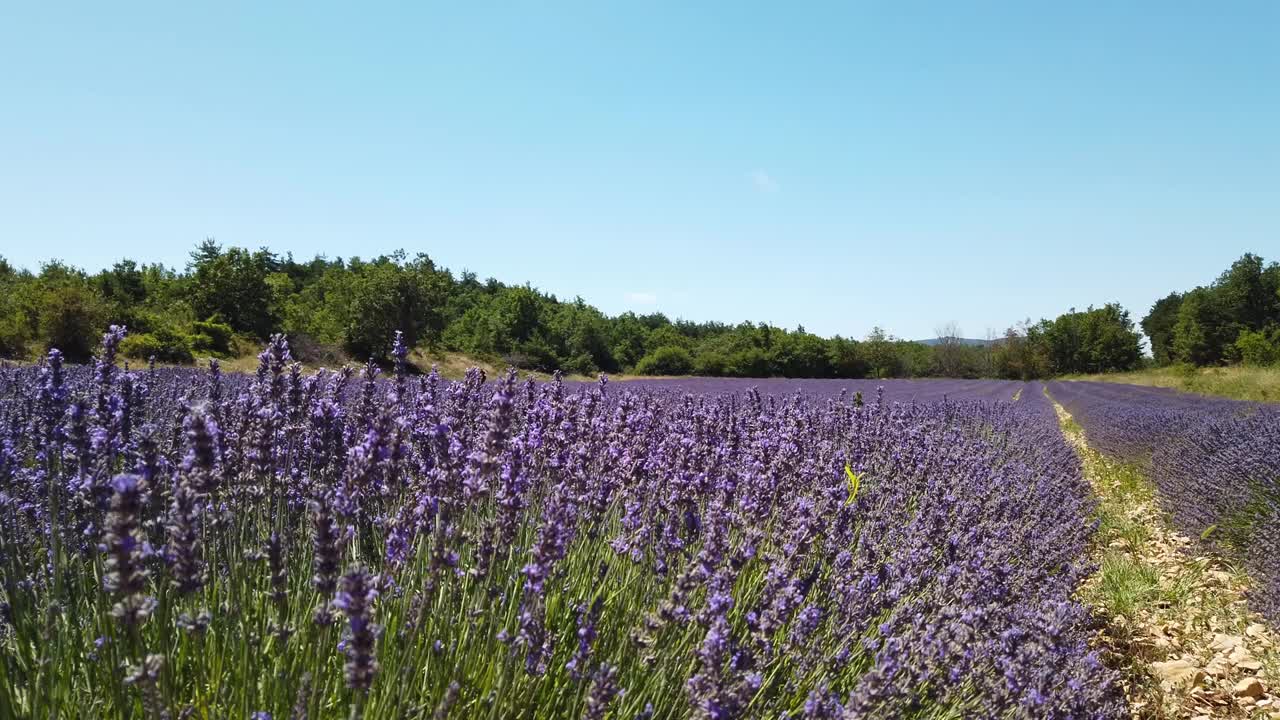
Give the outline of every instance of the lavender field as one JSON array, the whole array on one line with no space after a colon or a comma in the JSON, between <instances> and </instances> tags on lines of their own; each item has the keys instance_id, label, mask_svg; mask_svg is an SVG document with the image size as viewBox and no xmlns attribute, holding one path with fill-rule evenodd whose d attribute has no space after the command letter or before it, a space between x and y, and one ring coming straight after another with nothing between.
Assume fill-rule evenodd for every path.
<instances>
[{"instance_id":1,"label":"lavender field","mask_svg":"<svg viewBox=\"0 0 1280 720\"><path fill-rule=\"evenodd\" d=\"M1280 0L1215 3L698 2L476 3L168 3L146 6L10 1L0 14L0 93L0 720L1280 720L1280 134Z\"/></svg>"},{"instance_id":2,"label":"lavender field","mask_svg":"<svg viewBox=\"0 0 1280 720\"><path fill-rule=\"evenodd\" d=\"M1128 716L1116 674L1090 645L1096 620L1075 595L1088 572L1094 502L1041 384L997 381L752 381L536 382L472 373L459 383L407 372L401 345L393 371L303 373L279 337L262 354L256 376L187 369L121 370L113 360L124 331L111 331L92 366L68 366L54 350L37 366L5 368L0 376L0 593L0 714L19 717L953 718L989 717L1112 718ZM1053 383L1048 389L1105 449L1150 461L1175 517L1194 526L1217 522L1225 539L1255 526L1227 519L1273 517L1266 493L1238 507L1212 488L1251 488L1275 473L1275 410L1108 386ZM1264 553L1250 552L1258 571L1271 572Z\"/></svg>"}]
</instances>

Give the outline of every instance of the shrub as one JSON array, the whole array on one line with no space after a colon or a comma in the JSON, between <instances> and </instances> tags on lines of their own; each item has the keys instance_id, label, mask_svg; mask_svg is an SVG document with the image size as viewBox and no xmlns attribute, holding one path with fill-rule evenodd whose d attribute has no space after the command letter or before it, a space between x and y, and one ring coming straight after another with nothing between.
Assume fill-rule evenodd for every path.
<instances>
[{"instance_id":1,"label":"shrub","mask_svg":"<svg viewBox=\"0 0 1280 720\"><path fill-rule=\"evenodd\" d=\"M230 355L233 357L242 357L257 354L261 347L260 343L251 336L244 333L237 332L233 337L230 344Z\"/></svg>"},{"instance_id":2,"label":"shrub","mask_svg":"<svg viewBox=\"0 0 1280 720\"><path fill-rule=\"evenodd\" d=\"M209 335L202 333L192 333L188 338L192 350L196 352L203 352L221 354L213 349L214 341Z\"/></svg>"},{"instance_id":3,"label":"shrub","mask_svg":"<svg viewBox=\"0 0 1280 720\"><path fill-rule=\"evenodd\" d=\"M704 350L696 356L694 363L694 372L699 375L713 377L725 375L728 362L727 357L721 352L714 350Z\"/></svg>"},{"instance_id":4,"label":"shrub","mask_svg":"<svg viewBox=\"0 0 1280 720\"><path fill-rule=\"evenodd\" d=\"M1280 362L1280 327L1274 327L1269 332L1242 330L1234 344L1235 353L1245 365L1268 365Z\"/></svg>"},{"instance_id":5,"label":"shrub","mask_svg":"<svg viewBox=\"0 0 1280 720\"><path fill-rule=\"evenodd\" d=\"M58 348L67 360L73 362L85 362L91 358L98 339L102 315L100 303L88 288L75 284L66 284L51 288L42 294L39 315L39 337L44 349Z\"/></svg>"},{"instance_id":6,"label":"shrub","mask_svg":"<svg viewBox=\"0 0 1280 720\"><path fill-rule=\"evenodd\" d=\"M161 326L151 333L130 335L121 343L120 350L125 357L143 360L148 360L153 357L159 361L186 364L194 362L192 351L193 342L191 337L170 328Z\"/></svg>"},{"instance_id":7,"label":"shrub","mask_svg":"<svg viewBox=\"0 0 1280 720\"><path fill-rule=\"evenodd\" d=\"M590 354L582 353L566 361L563 369L569 372L584 375L594 375L599 372L599 368Z\"/></svg>"},{"instance_id":8,"label":"shrub","mask_svg":"<svg viewBox=\"0 0 1280 720\"><path fill-rule=\"evenodd\" d=\"M24 358L28 353L27 343L29 339L27 331L21 318L16 313L8 316L0 316L0 357L7 358Z\"/></svg>"},{"instance_id":9,"label":"shrub","mask_svg":"<svg viewBox=\"0 0 1280 720\"><path fill-rule=\"evenodd\" d=\"M511 352L502 355L502 359L505 364L522 369L528 369L546 372L552 372L558 369L565 370L567 369L547 342L539 336L518 344Z\"/></svg>"},{"instance_id":10,"label":"shrub","mask_svg":"<svg viewBox=\"0 0 1280 720\"><path fill-rule=\"evenodd\" d=\"M230 354L234 330L230 325L220 322L215 317L208 320L192 322L192 350L203 351L226 355Z\"/></svg>"},{"instance_id":11,"label":"shrub","mask_svg":"<svg viewBox=\"0 0 1280 720\"><path fill-rule=\"evenodd\" d=\"M297 361L333 367L338 367L348 363L350 359L337 344L319 342L311 335L304 333L293 333L289 338L292 358Z\"/></svg>"},{"instance_id":12,"label":"shrub","mask_svg":"<svg viewBox=\"0 0 1280 720\"><path fill-rule=\"evenodd\" d=\"M641 359L635 369L636 373L642 375L689 375L693 368L693 360L689 352L683 348L672 346L664 346L656 349Z\"/></svg>"},{"instance_id":13,"label":"shrub","mask_svg":"<svg viewBox=\"0 0 1280 720\"><path fill-rule=\"evenodd\" d=\"M747 348L734 353L729 357L726 369L726 374L738 377L768 377L773 374L769 359L764 352L757 348Z\"/></svg>"}]
</instances>

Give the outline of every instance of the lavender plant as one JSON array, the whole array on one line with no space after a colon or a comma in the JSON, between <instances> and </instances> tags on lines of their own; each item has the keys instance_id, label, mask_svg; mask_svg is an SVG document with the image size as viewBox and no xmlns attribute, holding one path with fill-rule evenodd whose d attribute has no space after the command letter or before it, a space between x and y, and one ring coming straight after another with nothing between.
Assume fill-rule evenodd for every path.
<instances>
[{"instance_id":1,"label":"lavender plant","mask_svg":"<svg viewBox=\"0 0 1280 720\"><path fill-rule=\"evenodd\" d=\"M406 372L404 343L395 343L395 371L382 380L376 368L303 376L282 337L272 338L255 376L183 369L107 369L122 330L115 329L94 368L65 367L53 352L41 366L0 371L0 707L17 716L173 717L884 718L1119 718L1125 713L1114 676L1091 651L1088 612L1071 598L1084 574L1091 505L1078 465L1041 393L1001 382L794 384L521 382L513 372L491 383L477 370L458 383Z\"/></svg>"}]
</instances>

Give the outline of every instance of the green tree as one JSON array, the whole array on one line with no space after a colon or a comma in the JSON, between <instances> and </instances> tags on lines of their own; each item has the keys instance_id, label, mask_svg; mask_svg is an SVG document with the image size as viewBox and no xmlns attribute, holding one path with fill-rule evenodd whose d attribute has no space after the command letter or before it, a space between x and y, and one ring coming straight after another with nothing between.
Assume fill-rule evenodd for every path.
<instances>
[{"instance_id":1,"label":"green tree","mask_svg":"<svg viewBox=\"0 0 1280 720\"><path fill-rule=\"evenodd\" d=\"M9 358L20 358L27 355L27 345L34 334L32 319L24 309L24 299L33 283L30 273L19 271L0 256L0 357Z\"/></svg>"},{"instance_id":2,"label":"green tree","mask_svg":"<svg viewBox=\"0 0 1280 720\"><path fill-rule=\"evenodd\" d=\"M1230 331L1224 331L1233 339L1241 329L1258 330L1280 320L1280 304L1277 300L1277 292L1280 288L1280 266L1274 263L1267 267L1262 257L1247 252L1218 278L1213 287L1221 311Z\"/></svg>"},{"instance_id":3,"label":"green tree","mask_svg":"<svg viewBox=\"0 0 1280 720\"><path fill-rule=\"evenodd\" d=\"M694 358L693 374L708 377L721 377L729 374L729 359L724 352L716 348L710 347L703 347Z\"/></svg>"},{"instance_id":4,"label":"green tree","mask_svg":"<svg viewBox=\"0 0 1280 720\"><path fill-rule=\"evenodd\" d=\"M562 303L552 308L547 319L547 333L552 346L563 361L562 368L587 375L599 370L615 372L619 367L612 354L609 344L608 320L599 310L586 304L580 296L571 303Z\"/></svg>"},{"instance_id":5,"label":"green tree","mask_svg":"<svg viewBox=\"0 0 1280 720\"><path fill-rule=\"evenodd\" d=\"M724 371L726 375L736 377L769 377L776 374L769 358L765 351L757 347L745 347L731 353L727 357Z\"/></svg>"},{"instance_id":6,"label":"green tree","mask_svg":"<svg viewBox=\"0 0 1280 720\"><path fill-rule=\"evenodd\" d=\"M105 314L102 300L82 271L55 261L44 266L38 280L38 338L44 350L58 348L70 362L86 362L91 358L102 328Z\"/></svg>"},{"instance_id":7,"label":"green tree","mask_svg":"<svg viewBox=\"0 0 1280 720\"><path fill-rule=\"evenodd\" d=\"M339 296L346 305L335 313L341 320L343 345L347 351L360 358L383 358L389 350L396 330L403 332L405 341L411 348L424 339L435 339L442 327L440 311L448 291L449 279L436 271L434 263L424 255L420 255L410 262L405 262L403 252L367 263L354 263L345 293Z\"/></svg>"},{"instance_id":8,"label":"green tree","mask_svg":"<svg viewBox=\"0 0 1280 720\"><path fill-rule=\"evenodd\" d=\"M865 377L868 371L867 363L862 354L859 342L853 339L847 339L838 335L826 342L829 361L834 377L845 378L860 378Z\"/></svg>"},{"instance_id":9,"label":"green tree","mask_svg":"<svg viewBox=\"0 0 1280 720\"><path fill-rule=\"evenodd\" d=\"M218 315L239 332L247 332L261 339L266 339L278 328L279 319L273 290L267 278L278 269L278 262L274 254L264 249L255 252L233 247L224 251L212 239L204 241L192 255L189 270L191 276L190 303L196 316L202 318Z\"/></svg>"},{"instance_id":10,"label":"green tree","mask_svg":"<svg viewBox=\"0 0 1280 720\"><path fill-rule=\"evenodd\" d=\"M495 312L496 332L495 343L499 351L507 351L533 340L542 323L543 298L529 286L509 288L499 293L493 308Z\"/></svg>"},{"instance_id":11,"label":"green tree","mask_svg":"<svg viewBox=\"0 0 1280 720\"><path fill-rule=\"evenodd\" d=\"M282 323L284 331L295 339L313 340L318 342L337 345L342 343L347 321L347 315L350 310L353 285L352 280L353 274L340 262L336 265L326 268L284 301L282 312Z\"/></svg>"},{"instance_id":12,"label":"green tree","mask_svg":"<svg viewBox=\"0 0 1280 720\"><path fill-rule=\"evenodd\" d=\"M801 328L794 332L774 334L771 352L771 364L776 371L785 377L806 378L824 378L833 376L833 368L826 344L822 338L808 333Z\"/></svg>"},{"instance_id":13,"label":"green tree","mask_svg":"<svg viewBox=\"0 0 1280 720\"><path fill-rule=\"evenodd\" d=\"M611 354L619 368L633 368L645 354L650 330L646 324L632 312L626 312L616 317L608 325Z\"/></svg>"},{"instance_id":14,"label":"green tree","mask_svg":"<svg viewBox=\"0 0 1280 720\"><path fill-rule=\"evenodd\" d=\"M1029 330L1028 341L1041 346L1047 354L1052 371L1059 374L1072 373L1100 373L1130 370L1137 367L1141 358L1141 337L1135 330L1128 312L1116 303L1110 303L1100 308L1091 307L1084 311L1070 311L1051 321L1045 320Z\"/></svg>"},{"instance_id":15,"label":"green tree","mask_svg":"<svg viewBox=\"0 0 1280 720\"><path fill-rule=\"evenodd\" d=\"M1226 358L1226 346L1238 336L1238 329L1228 340L1227 335L1235 325L1229 322L1217 295L1211 289L1200 287L1187 293L1179 307L1178 318L1173 330L1173 355L1177 360L1200 366L1220 363Z\"/></svg>"},{"instance_id":16,"label":"green tree","mask_svg":"<svg viewBox=\"0 0 1280 720\"><path fill-rule=\"evenodd\" d=\"M875 378L886 378L900 376L903 369L902 360L895 347L896 339L879 326L875 326L862 343L862 354L868 367L868 375Z\"/></svg>"},{"instance_id":17,"label":"green tree","mask_svg":"<svg viewBox=\"0 0 1280 720\"><path fill-rule=\"evenodd\" d=\"M120 351L123 356L142 360L154 359L164 362L186 364L193 362L192 337L165 326L161 326L151 333L136 334L130 333L121 344Z\"/></svg>"},{"instance_id":18,"label":"green tree","mask_svg":"<svg viewBox=\"0 0 1280 720\"><path fill-rule=\"evenodd\" d=\"M1051 373L1051 365L1044 342L1036 342L1033 336L1032 324L1029 319L1018 325L1007 329L1003 338L995 343L993 350L993 366L995 375L1006 379L1027 380L1045 377Z\"/></svg>"},{"instance_id":19,"label":"green tree","mask_svg":"<svg viewBox=\"0 0 1280 720\"><path fill-rule=\"evenodd\" d=\"M1174 303L1162 300L1144 322L1154 320L1147 334L1152 337L1153 351L1158 361L1164 359L1204 366L1240 360L1247 349L1253 358L1258 348L1259 332L1265 338L1270 328L1280 324L1280 263L1267 263L1259 256L1247 252L1210 284L1188 291L1176 305L1176 317L1167 336L1159 334L1168 328Z\"/></svg>"},{"instance_id":20,"label":"green tree","mask_svg":"<svg viewBox=\"0 0 1280 720\"><path fill-rule=\"evenodd\" d=\"M937 363L934 348L922 343L899 339L891 344L891 352L896 356L898 369L894 377L927 377L936 374Z\"/></svg>"},{"instance_id":21,"label":"green tree","mask_svg":"<svg viewBox=\"0 0 1280 720\"><path fill-rule=\"evenodd\" d=\"M1242 331L1234 344L1235 353L1243 364L1258 366L1280 363L1280 324L1267 330L1252 331L1248 330Z\"/></svg>"},{"instance_id":22,"label":"green tree","mask_svg":"<svg viewBox=\"0 0 1280 720\"><path fill-rule=\"evenodd\" d=\"M96 278L100 294L105 302L120 305L136 305L145 302L147 293L144 273L134 260L124 259L114 264L112 268L99 273Z\"/></svg>"},{"instance_id":23,"label":"green tree","mask_svg":"<svg viewBox=\"0 0 1280 720\"><path fill-rule=\"evenodd\" d=\"M1178 320L1178 312L1184 295L1174 292L1159 300L1153 305L1150 311L1141 321L1141 325L1150 342L1152 353L1157 364L1166 365L1174 361L1174 329Z\"/></svg>"},{"instance_id":24,"label":"green tree","mask_svg":"<svg viewBox=\"0 0 1280 720\"><path fill-rule=\"evenodd\" d=\"M661 347L679 347L691 352L695 346L694 340L683 333L672 324L663 324L653 329L648 333L647 340L649 351Z\"/></svg>"}]
</instances>

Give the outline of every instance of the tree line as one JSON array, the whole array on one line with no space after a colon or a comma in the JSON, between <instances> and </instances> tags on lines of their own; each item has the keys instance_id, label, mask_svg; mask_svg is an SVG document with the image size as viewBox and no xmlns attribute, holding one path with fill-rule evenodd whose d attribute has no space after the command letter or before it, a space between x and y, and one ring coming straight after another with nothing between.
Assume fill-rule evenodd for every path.
<instances>
[{"instance_id":1,"label":"tree line","mask_svg":"<svg viewBox=\"0 0 1280 720\"><path fill-rule=\"evenodd\" d=\"M1204 366L1238 363L1253 365L1270 365L1280 363L1280 263L1266 263L1262 257L1247 252L1210 284L1184 292L1174 292L1156 302L1140 324L1149 338L1154 361L1160 365L1182 364Z\"/></svg>"},{"instance_id":2,"label":"tree line","mask_svg":"<svg viewBox=\"0 0 1280 720\"><path fill-rule=\"evenodd\" d=\"M564 300L526 285L510 285L466 271L456 275L421 254L410 256L401 251L369 260L316 257L304 262L263 249L225 248L209 239L195 248L185 269L125 259L94 274L55 260L34 271L14 267L0 258L0 357L27 358L56 345L71 361L88 359L104 326L125 324L131 332L120 350L128 357L186 364L204 356L223 357L248 354L273 333L286 333L300 360L336 364L349 358L384 360L394 331L401 330L410 346L455 351L521 368L548 371L755 377L994 377L1029 379L1065 373L1128 370L1141 363L1141 338L1127 312L1115 303L1068 312L1052 320L1026 321L983 344L962 343L955 328L932 345L897 338L878 327L862 339L817 336L801 327L786 329L763 323L690 322L659 313L607 315L579 298Z\"/></svg>"}]
</instances>

